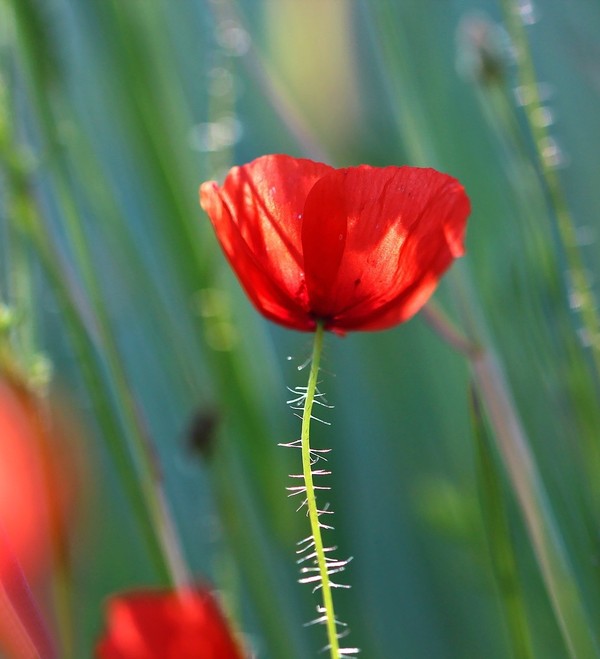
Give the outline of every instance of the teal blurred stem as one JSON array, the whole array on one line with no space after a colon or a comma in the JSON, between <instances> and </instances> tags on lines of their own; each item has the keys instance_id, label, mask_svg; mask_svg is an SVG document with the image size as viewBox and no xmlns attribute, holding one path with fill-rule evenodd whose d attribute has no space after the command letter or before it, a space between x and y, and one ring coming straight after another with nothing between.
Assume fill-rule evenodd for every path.
<instances>
[{"instance_id":1,"label":"teal blurred stem","mask_svg":"<svg viewBox=\"0 0 600 659\"><path fill-rule=\"evenodd\" d=\"M481 512L486 533L489 553L496 582L503 606L514 659L534 659L529 622L517 567L517 561L506 509L506 499L501 471L492 449L492 440L487 431L487 427L475 387L471 385L471 413L477 457L476 461Z\"/></svg>"},{"instance_id":2,"label":"teal blurred stem","mask_svg":"<svg viewBox=\"0 0 600 659\"><path fill-rule=\"evenodd\" d=\"M506 159L505 170L518 206L518 227L522 234L521 244L527 250L531 250L531 263L535 264L547 288L560 279L562 284L562 248L558 249L554 235L561 233L552 230L552 206L548 204L547 188L524 139L510 91L501 77L491 80L477 77L477 97L489 126L497 138ZM573 308L580 299L572 288L564 293L568 286L561 286L560 295L561 307L554 319L560 343L564 352L562 364L557 356L555 364L560 370L560 377L564 388L568 393L578 429L578 442L581 447L581 470L587 477L586 485L591 497L590 510L597 510L600 493L600 483L597 476L600 463L600 446L598 442L597 429L600 419L598 407L598 382L592 346L592 360L588 359L590 352L573 330ZM529 285L524 288L528 296L526 305L521 309L521 323L531 330L540 324L539 320L545 316L544 304L548 296L548 288L544 290ZM540 331L534 339L541 345L549 339L548 324L544 322L546 333ZM596 538L595 523L591 521L590 536ZM576 245L574 246L580 269L581 261ZM592 299L592 314L596 313ZM585 385L586 395L581 396ZM580 274L585 279L585 269ZM559 234L558 247L562 243ZM557 177L553 170L550 176Z\"/></svg>"},{"instance_id":3,"label":"teal blurred stem","mask_svg":"<svg viewBox=\"0 0 600 659\"><path fill-rule=\"evenodd\" d=\"M471 362L475 382L482 397L513 487L521 508L537 560L564 639L571 656L584 658L598 656L598 648L581 597L549 500L532 455L521 423L496 356L491 351L483 351L479 358Z\"/></svg>"},{"instance_id":4,"label":"teal blurred stem","mask_svg":"<svg viewBox=\"0 0 600 659\"><path fill-rule=\"evenodd\" d=\"M282 577L273 566L277 561L270 535L264 532L264 506L257 506L253 493L248 487L245 469L239 466L245 462L242 456L227 442L223 442L223 447L215 458L211 472L212 487L216 495L219 517L235 554L242 578L250 590L254 613L258 619L265 622L261 629L271 656L289 659L304 659L307 650L297 642L298 631L290 613L292 606L285 594L289 591L282 587ZM235 590L229 586L226 593L230 594Z\"/></svg>"},{"instance_id":5,"label":"teal blurred stem","mask_svg":"<svg viewBox=\"0 0 600 659\"><path fill-rule=\"evenodd\" d=\"M17 230L22 232L32 241L46 268L65 313L65 318L75 350L81 356L80 363L107 446L144 532L148 547L162 581L176 587L190 582L158 471L155 456L140 413L128 384L117 347L111 333L106 310L92 264L86 241L81 230L74 201L69 192L68 178L61 155L54 117L45 89L47 82L40 67L40 58L36 56L36 43L25 14L20 16L19 9L24 6L17 2L13 5L19 36L22 42L20 51L27 66L31 93L41 132L54 156L51 160L51 175L63 215L67 220L65 229L70 241L91 302L91 309L87 306L55 244L54 237L44 221L27 171L14 166L10 172L10 181L15 192L15 203L10 218ZM12 143L8 139L5 146L10 147Z\"/></svg>"}]
</instances>

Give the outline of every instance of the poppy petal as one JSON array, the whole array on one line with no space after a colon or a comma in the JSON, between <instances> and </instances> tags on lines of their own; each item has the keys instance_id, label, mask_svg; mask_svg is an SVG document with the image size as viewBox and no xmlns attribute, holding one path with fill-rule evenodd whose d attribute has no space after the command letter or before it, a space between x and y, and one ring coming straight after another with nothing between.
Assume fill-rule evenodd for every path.
<instances>
[{"instance_id":1,"label":"poppy petal","mask_svg":"<svg viewBox=\"0 0 600 659\"><path fill-rule=\"evenodd\" d=\"M301 238L304 258L304 266L311 311L316 317L327 318L332 312L331 297L332 289L335 284L344 253L348 228L348 219L346 211L344 181L346 170L341 170L325 176L315 183L308 195L304 206Z\"/></svg>"},{"instance_id":2,"label":"poppy petal","mask_svg":"<svg viewBox=\"0 0 600 659\"><path fill-rule=\"evenodd\" d=\"M224 200L221 190L215 182L203 183L200 190L202 206L210 217L226 257L251 301L259 311L272 320L291 328L304 329L304 322L305 313L270 275L265 262L258 258L244 239L236 222Z\"/></svg>"},{"instance_id":3,"label":"poppy petal","mask_svg":"<svg viewBox=\"0 0 600 659\"><path fill-rule=\"evenodd\" d=\"M327 209L323 197L344 199L341 212L347 223L343 254L333 276L330 269L319 264L325 260L324 255L311 263L317 274L327 278L327 287L317 287L318 278L307 270L306 277L310 297L317 296L319 312L328 319L327 328L340 330L380 328L377 319L392 305L392 316L403 320L414 314L432 293L438 279L454 258L462 253L464 230L470 205L462 187L455 179L431 169L404 167L377 168L362 166L327 174L309 193L306 206L311 207L314 193L320 189L321 205ZM311 241L304 239L305 226L302 231L306 265L309 261L309 252L317 252ZM322 223L331 222L330 216L317 218ZM340 227L340 218L332 220L335 227ZM313 231L319 225L313 218Z\"/></svg>"},{"instance_id":4,"label":"poppy petal","mask_svg":"<svg viewBox=\"0 0 600 659\"><path fill-rule=\"evenodd\" d=\"M392 327L409 319L422 308L437 288L441 274L448 268L452 261L449 251L443 243L438 243L437 252L429 256L429 262L423 262L418 278L399 292L397 296L386 303L375 308L370 304L359 304L343 316L343 320L333 322L339 322L345 331L356 329L367 331L380 330Z\"/></svg>"},{"instance_id":5,"label":"poppy petal","mask_svg":"<svg viewBox=\"0 0 600 659\"><path fill-rule=\"evenodd\" d=\"M263 156L245 166L232 168L221 188L214 182L202 184L200 194L201 205L208 214L230 263L252 301L261 312L280 323L298 329L313 329L315 324L307 318L307 300L303 278L303 260L300 239L303 206L307 194L317 180L333 168L324 164L282 155Z\"/></svg>"}]
</instances>

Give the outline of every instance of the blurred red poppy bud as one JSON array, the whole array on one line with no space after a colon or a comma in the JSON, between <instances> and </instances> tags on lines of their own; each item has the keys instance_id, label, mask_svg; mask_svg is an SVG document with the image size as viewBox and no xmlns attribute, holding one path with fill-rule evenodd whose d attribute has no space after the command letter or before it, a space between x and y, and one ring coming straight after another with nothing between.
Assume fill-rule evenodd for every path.
<instances>
[{"instance_id":1,"label":"blurred red poppy bud","mask_svg":"<svg viewBox=\"0 0 600 659\"><path fill-rule=\"evenodd\" d=\"M28 576L32 576L44 563L49 551L51 533L63 534L70 519L74 502L81 499L79 465L74 438L74 422L65 415L63 408L50 401L40 401L24 387L13 381L0 379L0 525L4 539L10 546L10 550ZM0 548L0 577L7 570L1 545Z\"/></svg>"},{"instance_id":2,"label":"blurred red poppy bud","mask_svg":"<svg viewBox=\"0 0 600 659\"><path fill-rule=\"evenodd\" d=\"M329 331L340 333L352 330L382 330L405 321L417 312L433 293L441 276L464 251L463 243L470 202L462 186L456 179L431 169L407 167L373 167L365 165L337 170L325 164L283 155L267 155L230 171L221 187L215 182L206 182L200 186L200 202L209 217L228 260L249 297L259 311L268 318L289 328L312 332L320 320Z\"/></svg>"},{"instance_id":3,"label":"blurred red poppy bud","mask_svg":"<svg viewBox=\"0 0 600 659\"><path fill-rule=\"evenodd\" d=\"M107 629L96 649L97 659L243 659L243 655L236 642L214 597L206 588L183 591L141 591L126 593L112 597L107 604Z\"/></svg>"},{"instance_id":4,"label":"blurred red poppy bud","mask_svg":"<svg viewBox=\"0 0 600 659\"><path fill-rule=\"evenodd\" d=\"M73 502L82 500L80 465L77 448L73 441L75 424L64 412L62 407L49 400L40 400L16 379L0 378L0 584L1 588L0 609L0 643L12 657L34 656L27 647L48 647L50 642L29 585L35 583L52 555L61 562L66 560L67 531L71 523L75 507ZM43 656L54 656L49 649L44 649Z\"/></svg>"}]
</instances>

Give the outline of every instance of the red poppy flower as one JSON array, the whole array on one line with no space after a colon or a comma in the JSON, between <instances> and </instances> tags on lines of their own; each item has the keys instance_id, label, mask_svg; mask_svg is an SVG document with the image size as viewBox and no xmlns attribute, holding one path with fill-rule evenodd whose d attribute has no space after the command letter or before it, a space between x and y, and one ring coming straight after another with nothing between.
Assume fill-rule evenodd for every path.
<instances>
[{"instance_id":1,"label":"red poppy flower","mask_svg":"<svg viewBox=\"0 0 600 659\"><path fill-rule=\"evenodd\" d=\"M337 170L325 164L283 155L267 155L230 171L221 187L215 182L204 183L200 188L200 203L209 216L226 255L246 292L258 310L271 320L293 329L312 331L321 320L326 329L339 333L351 330L381 330L404 321L417 312L432 294L440 278L455 258L463 254L463 239L470 203L462 186L456 179L431 169L404 167L377 168L365 165Z\"/></svg>"},{"instance_id":2,"label":"red poppy flower","mask_svg":"<svg viewBox=\"0 0 600 659\"><path fill-rule=\"evenodd\" d=\"M97 659L242 659L243 655L236 643L215 600L208 590L198 589L183 592L165 591L134 592L113 597L108 604L108 630L97 647Z\"/></svg>"}]
</instances>

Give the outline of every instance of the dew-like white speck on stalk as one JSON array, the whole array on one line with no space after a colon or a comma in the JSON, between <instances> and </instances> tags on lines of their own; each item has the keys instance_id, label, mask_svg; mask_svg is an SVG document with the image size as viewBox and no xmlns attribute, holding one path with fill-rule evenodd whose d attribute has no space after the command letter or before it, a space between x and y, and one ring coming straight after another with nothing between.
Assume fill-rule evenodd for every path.
<instances>
[{"instance_id":1,"label":"dew-like white speck on stalk","mask_svg":"<svg viewBox=\"0 0 600 659\"><path fill-rule=\"evenodd\" d=\"M241 56L246 54L250 48L251 44L250 34L234 20L223 20L217 25L216 35L219 45L227 51L230 56Z\"/></svg>"},{"instance_id":2,"label":"dew-like white speck on stalk","mask_svg":"<svg viewBox=\"0 0 600 659\"><path fill-rule=\"evenodd\" d=\"M577 328L577 335L581 345L585 348L590 348L594 345L598 343L598 339L593 337L590 333L588 329L583 327Z\"/></svg>"},{"instance_id":3,"label":"dew-like white speck on stalk","mask_svg":"<svg viewBox=\"0 0 600 659\"><path fill-rule=\"evenodd\" d=\"M532 119L535 124L540 127L547 127L551 125L554 121L554 116L552 110L546 106L541 106L536 108L532 115Z\"/></svg>"},{"instance_id":4,"label":"dew-like white speck on stalk","mask_svg":"<svg viewBox=\"0 0 600 659\"><path fill-rule=\"evenodd\" d=\"M209 122L204 122L194 125L189 132L189 144L192 149L202 152L214 152L231 147L241 139L243 132L243 127L240 121L235 117L231 115L225 115L217 121Z\"/></svg>"},{"instance_id":5,"label":"dew-like white speck on stalk","mask_svg":"<svg viewBox=\"0 0 600 659\"><path fill-rule=\"evenodd\" d=\"M518 0L518 13L524 25L531 25L535 24L538 20L538 14L536 8L531 0Z\"/></svg>"},{"instance_id":6,"label":"dew-like white speck on stalk","mask_svg":"<svg viewBox=\"0 0 600 659\"><path fill-rule=\"evenodd\" d=\"M548 83L541 82L536 85L520 85L514 88L514 95L516 103L520 106L524 106L528 105L537 99L541 102L545 102L554 94L554 88Z\"/></svg>"},{"instance_id":7,"label":"dew-like white speck on stalk","mask_svg":"<svg viewBox=\"0 0 600 659\"><path fill-rule=\"evenodd\" d=\"M582 225L575 228L575 241L578 246L587 246L592 244L597 240L596 232L595 228L589 225Z\"/></svg>"},{"instance_id":8,"label":"dew-like white speck on stalk","mask_svg":"<svg viewBox=\"0 0 600 659\"><path fill-rule=\"evenodd\" d=\"M541 140L540 147L542 157L546 165L553 168L564 167L568 164L568 158L565 153L560 147L556 139L550 135Z\"/></svg>"}]
</instances>

